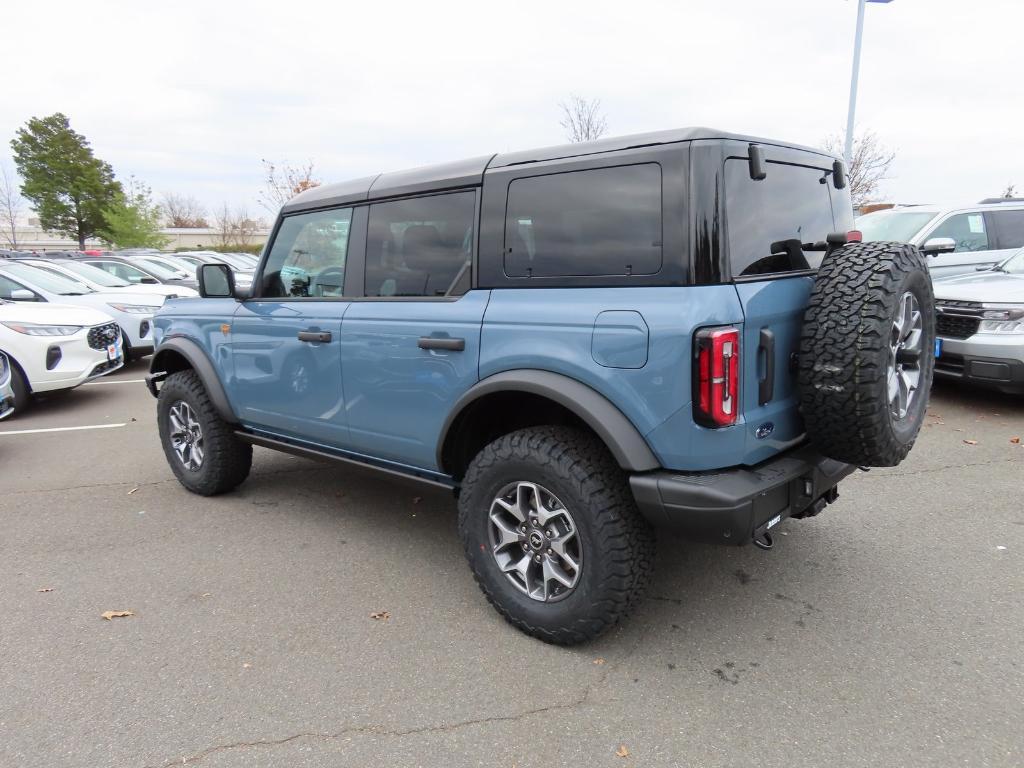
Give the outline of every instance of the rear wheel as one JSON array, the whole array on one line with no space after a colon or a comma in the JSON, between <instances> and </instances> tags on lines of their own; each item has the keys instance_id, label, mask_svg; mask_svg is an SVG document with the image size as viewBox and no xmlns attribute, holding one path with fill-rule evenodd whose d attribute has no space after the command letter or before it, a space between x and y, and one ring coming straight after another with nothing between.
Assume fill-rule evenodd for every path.
<instances>
[{"instance_id":1,"label":"rear wheel","mask_svg":"<svg viewBox=\"0 0 1024 768\"><path fill-rule=\"evenodd\" d=\"M508 621L522 631L547 642L567 645L591 640L615 624L638 603L653 573L654 534L635 506L626 476L597 438L581 430L562 427L537 427L510 433L489 444L472 461L464 479L459 500L459 527L466 554L478 583L488 600Z\"/></svg>"},{"instance_id":2,"label":"rear wheel","mask_svg":"<svg viewBox=\"0 0 1024 768\"><path fill-rule=\"evenodd\" d=\"M158 397L158 427L165 456L173 472L184 487L195 493L207 496L231 491L245 480L251 468L252 446L236 437L233 428L222 419L212 404L198 375L192 369L171 374L164 382Z\"/></svg>"},{"instance_id":3,"label":"rear wheel","mask_svg":"<svg viewBox=\"0 0 1024 768\"><path fill-rule=\"evenodd\" d=\"M876 242L849 244L823 259L805 315L799 357L801 408L809 438L824 454L834 459L864 466L893 466L900 463L913 446L924 419L934 367L935 315L931 281L924 258L915 246L897 243Z\"/></svg>"}]
</instances>

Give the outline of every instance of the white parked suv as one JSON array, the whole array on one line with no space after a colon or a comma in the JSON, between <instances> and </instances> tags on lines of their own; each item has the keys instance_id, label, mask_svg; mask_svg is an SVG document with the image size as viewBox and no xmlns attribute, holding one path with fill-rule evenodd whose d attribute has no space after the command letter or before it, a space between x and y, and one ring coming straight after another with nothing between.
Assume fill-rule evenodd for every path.
<instances>
[{"instance_id":1,"label":"white parked suv","mask_svg":"<svg viewBox=\"0 0 1024 768\"><path fill-rule=\"evenodd\" d=\"M110 316L94 309L49 303L15 302L0 300L0 352L4 353L10 362L10 382L15 410L25 408L30 394L75 388L88 380L117 370L124 364L124 351L120 333L116 323Z\"/></svg>"},{"instance_id":2,"label":"white parked suv","mask_svg":"<svg viewBox=\"0 0 1024 768\"><path fill-rule=\"evenodd\" d=\"M0 261L0 298L23 302L52 302L92 308L113 317L124 336L126 360L152 353L153 345L152 318L165 301L162 295L134 293L97 292L80 282L42 270L20 261Z\"/></svg>"},{"instance_id":3,"label":"white parked suv","mask_svg":"<svg viewBox=\"0 0 1024 768\"><path fill-rule=\"evenodd\" d=\"M856 224L865 241L886 241L907 242L918 246L928 257L929 269L934 280L991 267L1009 257L1015 250L1024 246L1024 200L992 198L973 205L946 208L926 205L901 206L864 215L857 219Z\"/></svg>"}]
</instances>

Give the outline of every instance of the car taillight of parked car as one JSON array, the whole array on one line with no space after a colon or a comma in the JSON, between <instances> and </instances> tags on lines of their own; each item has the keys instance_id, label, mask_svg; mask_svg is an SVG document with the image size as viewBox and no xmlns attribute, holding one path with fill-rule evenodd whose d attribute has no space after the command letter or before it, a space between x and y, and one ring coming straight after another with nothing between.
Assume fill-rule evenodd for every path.
<instances>
[{"instance_id":1,"label":"car taillight of parked car","mask_svg":"<svg viewBox=\"0 0 1024 768\"><path fill-rule=\"evenodd\" d=\"M704 426L715 428L729 426L736 423L738 415L738 387L740 360L739 330L733 327L702 328L695 334L694 409L696 421Z\"/></svg>"}]
</instances>

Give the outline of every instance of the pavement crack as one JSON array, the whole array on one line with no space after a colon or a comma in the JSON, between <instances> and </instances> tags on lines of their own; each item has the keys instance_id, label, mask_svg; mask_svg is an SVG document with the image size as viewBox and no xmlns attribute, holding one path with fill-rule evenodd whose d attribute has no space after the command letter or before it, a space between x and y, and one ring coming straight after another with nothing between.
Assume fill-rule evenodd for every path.
<instances>
[{"instance_id":1,"label":"pavement crack","mask_svg":"<svg viewBox=\"0 0 1024 768\"><path fill-rule=\"evenodd\" d=\"M350 726L334 732L305 731L276 739L262 739L251 741L241 741L212 746L191 755L170 760L157 766L150 766L146 768L172 768L176 766L195 764L216 753L235 750L278 747L300 739L309 739L326 742L353 735L368 734L384 737L402 737L427 733L452 732L462 728L499 722L513 722L537 715L555 711L571 710L586 704L593 688L602 683L607 676L606 670L599 679L585 688L582 694L572 701L523 711L512 715L492 716L402 729L388 728L381 725Z\"/></svg>"},{"instance_id":2,"label":"pavement crack","mask_svg":"<svg viewBox=\"0 0 1024 768\"><path fill-rule=\"evenodd\" d=\"M956 469L991 466L996 464L1015 463L1024 463L1020 460L1015 458L1004 458L1002 459L994 459L980 462L964 463L958 463L929 468L901 471L872 472L868 473L868 477L873 479L878 478L884 479L891 477L899 477L940 472Z\"/></svg>"}]
</instances>

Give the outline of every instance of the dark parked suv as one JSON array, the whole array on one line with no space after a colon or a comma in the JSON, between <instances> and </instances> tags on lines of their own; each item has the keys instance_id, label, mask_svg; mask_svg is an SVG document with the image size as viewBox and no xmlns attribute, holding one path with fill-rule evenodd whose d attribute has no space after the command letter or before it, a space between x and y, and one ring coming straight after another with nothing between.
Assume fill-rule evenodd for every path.
<instances>
[{"instance_id":1,"label":"dark parked suv","mask_svg":"<svg viewBox=\"0 0 1024 768\"><path fill-rule=\"evenodd\" d=\"M158 399L159 434L170 466L186 489L206 495L231 491L249 474L253 445L365 466L452 489L458 497L458 526L472 570L489 601L515 626L548 642L574 643L596 636L630 610L651 578L656 526L673 526L704 540L771 547L771 531L783 518L814 516L837 497L837 483L857 466L897 464L908 454L922 422L933 368L934 313L931 285L923 259L912 245L857 242L842 162L819 151L706 129L685 129L490 156L315 188L284 205L249 291L236 290L230 267L210 263L199 268L201 300L167 302L155 321L158 342L148 383Z\"/></svg>"}]
</instances>

